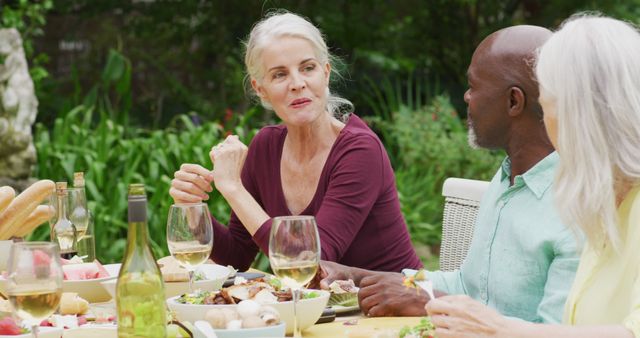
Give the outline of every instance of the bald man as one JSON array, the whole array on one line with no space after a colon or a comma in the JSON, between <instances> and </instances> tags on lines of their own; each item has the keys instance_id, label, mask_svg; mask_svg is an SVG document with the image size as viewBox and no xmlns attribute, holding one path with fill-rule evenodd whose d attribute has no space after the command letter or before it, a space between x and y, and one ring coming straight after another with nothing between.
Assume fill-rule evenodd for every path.
<instances>
[{"instance_id":1,"label":"bald man","mask_svg":"<svg viewBox=\"0 0 640 338\"><path fill-rule=\"evenodd\" d=\"M459 270L449 272L435 271L426 273L439 294L465 294L494 308L505 315L533 322L561 323L564 305L578 265L577 245L573 234L561 221L555 209L552 185L558 157L546 133L542 118L544 113L538 102L538 90L532 70L536 49L542 45L551 34L547 29L533 26L514 26L495 32L482 41L474 53L467 73L469 88L464 96L468 109L469 142L471 146L489 149L505 149L507 156L493 178L481 203L472 241L467 257ZM352 278L360 285L359 300L361 309L370 316L412 316L425 315L424 305L428 302L428 295L402 286L402 274L378 273L322 262L324 285L334 279Z\"/></svg>"}]
</instances>

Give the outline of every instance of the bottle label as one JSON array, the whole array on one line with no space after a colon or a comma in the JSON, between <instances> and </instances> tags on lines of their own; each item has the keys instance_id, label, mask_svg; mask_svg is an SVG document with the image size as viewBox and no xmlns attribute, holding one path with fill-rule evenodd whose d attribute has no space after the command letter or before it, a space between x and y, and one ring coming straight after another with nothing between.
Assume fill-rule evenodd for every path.
<instances>
[{"instance_id":1,"label":"bottle label","mask_svg":"<svg viewBox=\"0 0 640 338\"><path fill-rule=\"evenodd\" d=\"M147 202L146 199L132 199L130 196L128 204L128 218L129 222L135 223L140 222L147 222L146 207Z\"/></svg>"}]
</instances>

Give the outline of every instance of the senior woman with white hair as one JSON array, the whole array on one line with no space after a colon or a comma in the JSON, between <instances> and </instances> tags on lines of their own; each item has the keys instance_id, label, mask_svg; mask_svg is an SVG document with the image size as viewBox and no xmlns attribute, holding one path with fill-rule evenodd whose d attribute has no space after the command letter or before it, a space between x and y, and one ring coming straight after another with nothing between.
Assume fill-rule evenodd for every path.
<instances>
[{"instance_id":1,"label":"senior woman with white hair","mask_svg":"<svg viewBox=\"0 0 640 338\"><path fill-rule=\"evenodd\" d=\"M183 164L172 182L170 194L176 202L198 202L208 198L212 182L233 209L228 228L214 220L214 241L212 257L219 264L230 264L241 270L248 269L259 249L267 253L272 217L290 215L314 215L317 220L323 259L372 270L399 271L404 268L422 266L414 250L400 209L393 171L384 147L378 138L357 115L341 113L345 107L352 108L351 103L330 93L329 80L332 70L330 53L320 31L308 21L293 13L273 13L255 25L246 44L245 62L252 90L266 108L274 110L283 123L262 128L248 148L235 136L230 136L223 142L213 147L210 156L215 168L211 171L198 164Z\"/></svg>"},{"instance_id":2,"label":"senior woman with white hair","mask_svg":"<svg viewBox=\"0 0 640 338\"><path fill-rule=\"evenodd\" d=\"M437 328L436 337L640 337L640 256L636 248L640 242L640 61L640 32L630 24L610 18L590 15L579 15L569 19L541 48L536 65L536 74L540 87L540 101L544 110L544 120L548 133L560 156L560 164L555 183L557 207L567 224L575 226L578 234L587 239L573 286L565 307L564 325L543 325L508 319L482 304L463 296L444 297L429 302L426 308Z\"/></svg>"}]
</instances>

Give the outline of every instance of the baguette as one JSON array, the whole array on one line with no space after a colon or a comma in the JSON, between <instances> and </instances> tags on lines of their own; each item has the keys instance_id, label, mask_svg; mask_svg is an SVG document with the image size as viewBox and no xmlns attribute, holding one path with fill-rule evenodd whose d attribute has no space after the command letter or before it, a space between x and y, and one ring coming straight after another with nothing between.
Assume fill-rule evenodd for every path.
<instances>
[{"instance_id":1,"label":"baguette","mask_svg":"<svg viewBox=\"0 0 640 338\"><path fill-rule=\"evenodd\" d=\"M178 261L171 256L167 256L162 258L157 261L160 268L163 279L166 282L182 282L189 281L189 274L187 270L179 265Z\"/></svg>"},{"instance_id":2,"label":"baguette","mask_svg":"<svg viewBox=\"0 0 640 338\"><path fill-rule=\"evenodd\" d=\"M89 302L82 298L76 293L68 292L64 292L61 297L59 310L62 315L82 315L86 313L89 308Z\"/></svg>"},{"instance_id":3,"label":"baguette","mask_svg":"<svg viewBox=\"0 0 640 338\"><path fill-rule=\"evenodd\" d=\"M8 186L3 186L1 187L0 188L0 212L1 214L4 209L6 209L11 202L15 197L15 191L12 187Z\"/></svg>"},{"instance_id":4,"label":"baguette","mask_svg":"<svg viewBox=\"0 0 640 338\"><path fill-rule=\"evenodd\" d=\"M5 240L10 238L12 234L17 232L22 225L24 221L36 208L40 203L44 200L54 191L55 185L51 180L40 180L32 185L12 200L8 207L0 214L0 240Z\"/></svg>"},{"instance_id":5,"label":"baguette","mask_svg":"<svg viewBox=\"0 0 640 338\"><path fill-rule=\"evenodd\" d=\"M34 211L29 215L17 232L9 236L16 237L24 237L31 233L33 230L43 223L49 220L53 217L54 213L54 209L47 205L38 205Z\"/></svg>"}]
</instances>

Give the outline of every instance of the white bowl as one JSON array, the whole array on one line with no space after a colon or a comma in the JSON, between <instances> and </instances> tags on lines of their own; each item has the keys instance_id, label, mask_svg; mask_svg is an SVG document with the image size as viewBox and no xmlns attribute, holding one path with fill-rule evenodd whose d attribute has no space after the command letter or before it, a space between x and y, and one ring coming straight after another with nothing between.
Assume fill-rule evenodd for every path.
<instances>
[{"instance_id":1,"label":"white bowl","mask_svg":"<svg viewBox=\"0 0 640 338\"><path fill-rule=\"evenodd\" d=\"M320 317L328 301L330 294L328 291L320 290L311 290L320 294L318 297L299 300L297 304L297 310L298 326L303 330L313 325ZM179 321L187 321L194 322L198 320L204 320L207 311L214 308L234 308L238 305L204 305L182 304L176 301L177 297L172 297L167 300L167 304L171 310L175 312ZM293 301L270 303L268 304L276 309L280 314L281 320L286 322L286 330L287 334L293 333Z\"/></svg>"},{"instance_id":2,"label":"white bowl","mask_svg":"<svg viewBox=\"0 0 640 338\"><path fill-rule=\"evenodd\" d=\"M1 241L0 242L0 272L8 270L7 269L7 267L10 253L13 242L12 240L3 240Z\"/></svg>"},{"instance_id":3,"label":"white bowl","mask_svg":"<svg viewBox=\"0 0 640 338\"><path fill-rule=\"evenodd\" d=\"M269 326L260 328L244 329L231 330L215 329L213 330L218 338L240 338L253 337L251 338L266 337L274 338L281 337L285 337L285 324L284 322L274 326ZM207 338L199 330L195 330L194 338Z\"/></svg>"},{"instance_id":4,"label":"white bowl","mask_svg":"<svg viewBox=\"0 0 640 338\"><path fill-rule=\"evenodd\" d=\"M194 281L193 286L194 290L200 289L207 291L214 291L219 290L226 279L227 279L231 271L226 267L215 264L202 264L197 270L205 274L205 280ZM164 282L165 294L165 298L168 298L181 295L189 292L189 282ZM108 280L101 283L102 286L111 296L115 298L117 280Z\"/></svg>"},{"instance_id":5,"label":"white bowl","mask_svg":"<svg viewBox=\"0 0 640 338\"><path fill-rule=\"evenodd\" d=\"M116 281L121 264L117 263L118 264L110 264L104 265L105 270L109 273L109 277L85 280L63 280L63 292L73 292L78 293L79 296L91 303L104 302L111 300L111 296L101 285L102 282L112 280Z\"/></svg>"},{"instance_id":6,"label":"white bowl","mask_svg":"<svg viewBox=\"0 0 640 338\"><path fill-rule=\"evenodd\" d=\"M74 292L84 299L91 303L104 302L109 301L112 297L101 285L102 282L113 280L115 281L118 275L121 264L108 264L103 266L109 274L109 277L85 280L64 280L62 285L63 287L63 292ZM0 292L6 295L6 279L0 275Z\"/></svg>"}]
</instances>

